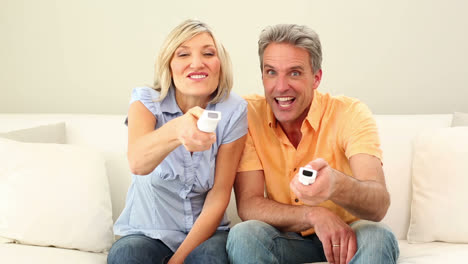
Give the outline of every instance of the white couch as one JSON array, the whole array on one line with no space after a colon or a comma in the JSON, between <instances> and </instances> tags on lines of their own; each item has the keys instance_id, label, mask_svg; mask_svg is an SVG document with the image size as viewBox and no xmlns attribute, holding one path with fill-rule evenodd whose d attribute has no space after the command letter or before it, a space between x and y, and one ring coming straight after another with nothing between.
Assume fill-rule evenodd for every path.
<instances>
[{"instance_id":1,"label":"white couch","mask_svg":"<svg viewBox=\"0 0 468 264\"><path fill-rule=\"evenodd\" d=\"M410 216L412 193L411 174L412 170L413 140L420 132L449 126L453 115L376 115L384 154L384 169L388 188L390 192L392 202L389 210L383 221L391 227L399 240L400 256L398 263L404 264L429 263L466 263L468 258L468 244L439 242L412 244L407 242L407 234L410 223ZM66 123L66 144L85 146L100 152L104 158L109 182L112 207L113 221L117 218L124 206L127 190L131 179L126 157L127 130L124 121L125 115L82 115L60 114L0 114L0 133L54 123L62 121ZM64 263L106 263L106 253L94 253L77 250L16 244L12 239L0 238L0 263ZM240 221L237 215L233 196L227 213L234 224Z\"/></svg>"}]
</instances>

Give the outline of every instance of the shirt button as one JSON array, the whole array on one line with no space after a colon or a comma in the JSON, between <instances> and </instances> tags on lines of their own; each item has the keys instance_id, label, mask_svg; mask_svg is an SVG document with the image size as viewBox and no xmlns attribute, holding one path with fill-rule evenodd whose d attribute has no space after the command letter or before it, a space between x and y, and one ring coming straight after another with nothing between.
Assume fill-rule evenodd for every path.
<instances>
[{"instance_id":1,"label":"shirt button","mask_svg":"<svg viewBox=\"0 0 468 264\"><path fill-rule=\"evenodd\" d=\"M297 203L299 202L299 199L297 198L296 197L294 201Z\"/></svg>"}]
</instances>

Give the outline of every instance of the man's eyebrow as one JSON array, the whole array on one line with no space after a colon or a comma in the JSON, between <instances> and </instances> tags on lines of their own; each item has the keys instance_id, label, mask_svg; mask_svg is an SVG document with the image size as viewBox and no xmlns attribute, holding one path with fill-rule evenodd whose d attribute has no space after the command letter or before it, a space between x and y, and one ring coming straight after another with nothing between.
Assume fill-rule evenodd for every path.
<instances>
[{"instance_id":1,"label":"man's eyebrow","mask_svg":"<svg viewBox=\"0 0 468 264\"><path fill-rule=\"evenodd\" d=\"M304 67L299 65L295 66L293 66L287 69L290 71L293 70L299 70L304 71ZM275 67L268 64L264 64L263 68L268 68L275 69Z\"/></svg>"},{"instance_id":2,"label":"man's eyebrow","mask_svg":"<svg viewBox=\"0 0 468 264\"><path fill-rule=\"evenodd\" d=\"M300 70L304 71L304 67L302 66L294 66L288 69L293 70Z\"/></svg>"}]
</instances>

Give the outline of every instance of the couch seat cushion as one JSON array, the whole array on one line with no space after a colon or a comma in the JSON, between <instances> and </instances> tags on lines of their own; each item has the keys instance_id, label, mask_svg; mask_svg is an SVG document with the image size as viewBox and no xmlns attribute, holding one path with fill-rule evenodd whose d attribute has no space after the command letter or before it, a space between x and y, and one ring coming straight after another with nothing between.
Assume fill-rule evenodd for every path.
<instances>
[{"instance_id":1,"label":"couch seat cushion","mask_svg":"<svg viewBox=\"0 0 468 264\"><path fill-rule=\"evenodd\" d=\"M410 244L405 240L399 240L400 256L398 260L398 264L430 264L453 263L466 263L468 256L468 244L459 244L439 242L435 242L415 244Z\"/></svg>"},{"instance_id":2,"label":"couch seat cushion","mask_svg":"<svg viewBox=\"0 0 468 264\"><path fill-rule=\"evenodd\" d=\"M33 246L17 244L0 244L0 258L2 264L25 264L36 263L59 264L67 263L68 264L106 264L107 255L103 253L95 253L50 247Z\"/></svg>"}]
</instances>

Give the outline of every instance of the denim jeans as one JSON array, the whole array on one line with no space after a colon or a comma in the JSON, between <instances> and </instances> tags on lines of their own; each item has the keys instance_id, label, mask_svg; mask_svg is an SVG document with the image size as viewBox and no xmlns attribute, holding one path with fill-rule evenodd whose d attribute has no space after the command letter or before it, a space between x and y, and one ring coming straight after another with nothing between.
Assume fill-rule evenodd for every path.
<instances>
[{"instance_id":1,"label":"denim jeans","mask_svg":"<svg viewBox=\"0 0 468 264\"><path fill-rule=\"evenodd\" d=\"M167 263L173 253L162 241L142 235L129 235L121 238L112 245L107 260L107 264L151 264L155 263L160 264ZM193 264L201 263L214 264L223 264L228 263L226 249L226 243L228 235L228 231L217 231L214 235L196 248L187 256L184 263Z\"/></svg>"},{"instance_id":2,"label":"denim jeans","mask_svg":"<svg viewBox=\"0 0 468 264\"><path fill-rule=\"evenodd\" d=\"M230 263L237 264L260 263L277 264L288 263L326 262L322 244L316 234L305 237L292 232L286 233L280 232L275 228L261 221L252 220L237 224L230 231L227 243L227 250ZM396 263L399 253L398 243L392 232L383 224L363 220L359 220L350 225L356 234L358 247L357 251L350 263L377 264Z\"/></svg>"}]
</instances>

